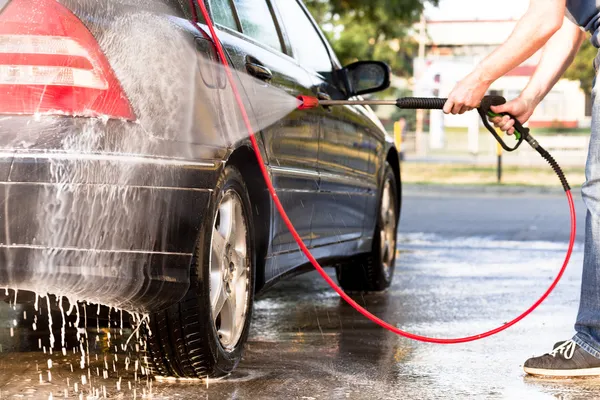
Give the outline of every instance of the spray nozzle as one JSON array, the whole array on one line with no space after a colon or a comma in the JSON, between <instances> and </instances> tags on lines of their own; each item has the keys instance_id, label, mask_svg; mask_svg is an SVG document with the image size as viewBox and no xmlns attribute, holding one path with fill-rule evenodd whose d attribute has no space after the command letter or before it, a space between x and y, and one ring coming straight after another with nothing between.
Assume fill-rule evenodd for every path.
<instances>
[{"instance_id":1,"label":"spray nozzle","mask_svg":"<svg viewBox=\"0 0 600 400\"><path fill-rule=\"evenodd\" d=\"M315 97L303 95L301 95L297 97L297 98L300 104L299 103L298 109L301 110L313 109L319 106L319 100Z\"/></svg>"}]
</instances>

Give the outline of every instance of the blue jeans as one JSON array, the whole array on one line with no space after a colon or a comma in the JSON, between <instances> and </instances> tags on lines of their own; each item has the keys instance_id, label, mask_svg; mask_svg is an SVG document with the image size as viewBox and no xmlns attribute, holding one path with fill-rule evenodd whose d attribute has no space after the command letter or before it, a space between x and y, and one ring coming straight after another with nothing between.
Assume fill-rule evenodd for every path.
<instances>
[{"instance_id":1,"label":"blue jeans","mask_svg":"<svg viewBox=\"0 0 600 400\"><path fill-rule=\"evenodd\" d=\"M592 130L586 169L586 181L582 189L582 195L588 210L586 221L586 226L583 270L580 305L575 328L576 334L573 340L591 355L600 358L600 99L597 95L598 88L595 81L592 93L593 108L592 115ZM594 61L594 67L597 73L600 65L600 52Z\"/></svg>"}]
</instances>

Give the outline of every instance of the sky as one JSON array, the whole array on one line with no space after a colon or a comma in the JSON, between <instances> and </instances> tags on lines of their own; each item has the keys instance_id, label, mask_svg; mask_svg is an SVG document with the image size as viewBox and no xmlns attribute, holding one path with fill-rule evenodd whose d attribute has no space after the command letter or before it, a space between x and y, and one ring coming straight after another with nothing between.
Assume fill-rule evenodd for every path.
<instances>
[{"instance_id":1,"label":"sky","mask_svg":"<svg viewBox=\"0 0 600 400\"><path fill-rule=\"evenodd\" d=\"M501 2L494 2L487 0L440 0L439 7L426 6L426 15L428 19L439 20L470 20L475 19L492 20L516 18L520 17L525 11L529 2L525 0L504 0Z\"/></svg>"}]
</instances>

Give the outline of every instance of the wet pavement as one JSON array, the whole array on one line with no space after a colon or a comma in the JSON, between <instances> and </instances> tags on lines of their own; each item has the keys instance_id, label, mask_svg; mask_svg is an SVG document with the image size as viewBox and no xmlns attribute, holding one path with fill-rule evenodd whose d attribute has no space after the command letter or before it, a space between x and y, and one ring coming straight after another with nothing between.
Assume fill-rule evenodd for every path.
<instances>
[{"instance_id":1,"label":"wet pavement","mask_svg":"<svg viewBox=\"0 0 600 400\"><path fill-rule=\"evenodd\" d=\"M200 382L149 381L139 366L136 375L132 350L123 351L121 345L131 333L126 328L121 336L114 315L112 321L113 343L108 345L106 332L89 324L91 369L84 371L83 385L79 364L81 354L71 351L50 355L39 349L41 340L48 342L47 321L39 321L37 332L31 329L31 315L24 321L21 306L10 309L7 304L0 304L0 398L49 398L61 398L68 386L67 395L74 399L74 381L87 395L93 391L101 398L105 391L112 397L145 397L177 399L424 399L450 398L581 399L600 398L600 380L541 380L524 377L521 367L527 357L549 351L555 341L570 338L578 304L583 245L579 242L566 275L554 294L530 317L504 333L476 343L443 346L419 343L397 337L368 322L338 298L314 272L282 282L256 300L252 330L243 361L232 376L220 381ZM504 194L475 190L468 192L408 188L405 192L394 287L382 294L355 296L358 301L379 316L411 332L438 337L454 337L476 334L501 325L526 309L544 292L562 265L568 237L568 209L563 194L532 191ZM577 198L580 230L583 226L583 203ZM61 325L60 315L52 317L56 327ZM125 369L126 356L130 365Z\"/></svg>"}]
</instances>

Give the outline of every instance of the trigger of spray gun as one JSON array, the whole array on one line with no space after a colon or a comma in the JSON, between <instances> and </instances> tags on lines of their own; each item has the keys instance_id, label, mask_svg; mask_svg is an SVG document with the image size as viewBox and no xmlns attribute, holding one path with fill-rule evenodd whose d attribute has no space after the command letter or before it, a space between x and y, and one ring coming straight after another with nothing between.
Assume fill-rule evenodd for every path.
<instances>
[{"instance_id":1,"label":"trigger of spray gun","mask_svg":"<svg viewBox=\"0 0 600 400\"><path fill-rule=\"evenodd\" d=\"M299 104L298 109L301 110L313 109L319 106L319 100L315 97L303 95L301 95L297 97Z\"/></svg>"}]
</instances>

